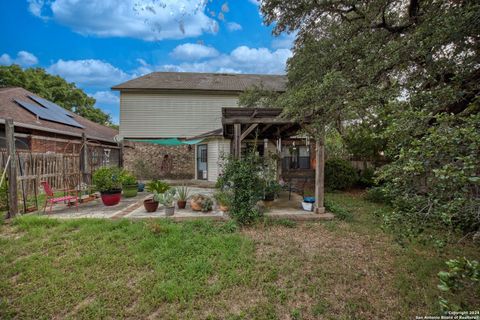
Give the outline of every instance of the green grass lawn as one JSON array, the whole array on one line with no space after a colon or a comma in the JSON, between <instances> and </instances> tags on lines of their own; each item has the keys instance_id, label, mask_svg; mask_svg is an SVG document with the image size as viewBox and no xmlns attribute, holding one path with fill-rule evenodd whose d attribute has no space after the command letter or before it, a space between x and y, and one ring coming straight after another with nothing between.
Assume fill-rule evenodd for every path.
<instances>
[{"instance_id":1,"label":"green grass lawn","mask_svg":"<svg viewBox=\"0 0 480 320\"><path fill-rule=\"evenodd\" d=\"M329 199L349 209L355 217L349 222L337 220L319 223L264 222L248 228L238 229L231 223L218 223L202 221L175 223L166 221L88 220L60 221L33 216L22 217L0 227L0 319L17 318L78 318L245 319L400 319L439 312L437 297L440 293L436 287L438 271L445 269L444 261L459 256L479 259L479 248L469 244L450 244L440 252L427 244L415 243L405 247L397 245L391 236L380 230L380 223L374 212L383 207L364 201L359 194L338 193L328 195ZM471 301L473 307L478 301Z\"/></svg>"}]
</instances>

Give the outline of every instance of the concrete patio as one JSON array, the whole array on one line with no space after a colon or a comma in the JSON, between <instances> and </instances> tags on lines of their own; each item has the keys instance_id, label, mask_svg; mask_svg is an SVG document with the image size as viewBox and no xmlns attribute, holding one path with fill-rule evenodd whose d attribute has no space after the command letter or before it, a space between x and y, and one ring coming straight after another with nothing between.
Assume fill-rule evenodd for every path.
<instances>
[{"instance_id":1,"label":"concrete patio","mask_svg":"<svg viewBox=\"0 0 480 320\"><path fill-rule=\"evenodd\" d=\"M230 219L228 215L218 210L215 204L212 211L205 213L197 211L193 211L187 203L186 209L180 209L176 208L174 215L167 217L161 205L156 212L150 213L146 211L143 205L143 201L152 195L147 192L141 192L136 197L130 198L122 198L121 202L117 205L108 207L103 205L101 198L87 203L79 204L78 209L74 207L69 207L64 204L58 204L54 206L51 214L47 211L44 215L52 218L66 219L89 218L118 219L122 218L137 219L167 218L180 221L180 220L203 219L226 220ZM288 219L302 221L328 220L333 218L333 215L328 213L322 214L316 214L302 210L301 205L302 198L299 194L291 193L290 201L288 192L282 192L278 199L265 205L266 209L265 216L276 219ZM215 190L212 188L204 188L196 186L190 187L190 195L200 193L212 197ZM43 215L42 211L37 213Z\"/></svg>"}]
</instances>

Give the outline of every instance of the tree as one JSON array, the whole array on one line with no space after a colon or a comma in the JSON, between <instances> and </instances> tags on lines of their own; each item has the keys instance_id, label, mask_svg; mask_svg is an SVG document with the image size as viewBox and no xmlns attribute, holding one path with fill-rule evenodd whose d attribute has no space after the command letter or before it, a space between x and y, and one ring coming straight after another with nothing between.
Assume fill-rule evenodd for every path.
<instances>
[{"instance_id":1,"label":"tree","mask_svg":"<svg viewBox=\"0 0 480 320\"><path fill-rule=\"evenodd\" d=\"M271 107L269 108L277 107L277 100L281 93L274 91L265 89L263 86L254 86L240 93L238 105L245 107Z\"/></svg>"},{"instance_id":2,"label":"tree","mask_svg":"<svg viewBox=\"0 0 480 320\"><path fill-rule=\"evenodd\" d=\"M385 152L393 162L383 170L382 177L391 193L399 200L394 205L399 218L419 224L419 221L442 221L451 226L480 225L479 180L479 162L464 160L479 157L478 151L468 146L476 146L480 132L477 128L480 84L479 36L480 32L480 4L475 1L366 0L362 1L340 0L304 0L296 1L264 0L261 8L266 24L274 23L274 33L298 30L293 56L288 62L288 89L283 99L286 114L298 118L309 115L318 127L326 126L333 127L352 119L363 128L376 127L375 137L387 140ZM433 159L428 144L440 139L442 135L450 137L456 144L447 143L443 149L438 145ZM433 185L445 178L456 183L441 185L447 189L440 190ZM461 194L455 191L462 183ZM413 172L410 161L415 162ZM463 134L468 131L469 139ZM456 202L455 196L462 198Z\"/></svg>"},{"instance_id":3,"label":"tree","mask_svg":"<svg viewBox=\"0 0 480 320\"><path fill-rule=\"evenodd\" d=\"M76 87L75 83L69 83L59 76L50 75L42 68L31 68L23 69L17 65L0 66L0 86L16 86L21 87L57 104L64 108L92 121L104 125L112 125L110 115L95 107L95 99L89 96L82 90Z\"/></svg>"}]
</instances>

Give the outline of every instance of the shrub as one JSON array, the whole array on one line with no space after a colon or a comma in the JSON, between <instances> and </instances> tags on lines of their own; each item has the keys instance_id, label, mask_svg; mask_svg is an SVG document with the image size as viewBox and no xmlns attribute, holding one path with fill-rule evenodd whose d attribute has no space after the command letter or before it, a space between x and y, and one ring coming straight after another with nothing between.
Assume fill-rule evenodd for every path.
<instances>
[{"instance_id":1,"label":"shrub","mask_svg":"<svg viewBox=\"0 0 480 320\"><path fill-rule=\"evenodd\" d=\"M328 159L325 164L325 187L329 190L344 190L350 188L354 185L357 180L357 175L356 171L353 167L348 161L341 159Z\"/></svg>"},{"instance_id":2,"label":"shrub","mask_svg":"<svg viewBox=\"0 0 480 320\"><path fill-rule=\"evenodd\" d=\"M118 167L102 167L97 169L93 175L93 182L97 190L101 192L105 192L115 190L120 190L122 186L123 176L123 170Z\"/></svg>"},{"instance_id":3,"label":"shrub","mask_svg":"<svg viewBox=\"0 0 480 320\"><path fill-rule=\"evenodd\" d=\"M228 158L225 163L223 169L223 174L219 183L221 190L228 190L232 193L231 202L231 206L229 212L232 217L240 224L251 224L260 214L255 208L257 202L263 198L264 192L264 182L259 174L263 172L263 165L258 156L254 152L250 152L240 159Z\"/></svg>"},{"instance_id":4,"label":"shrub","mask_svg":"<svg viewBox=\"0 0 480 320\"><path fill-rule=\"evenodd\" d=\"M369 189L368 188L365 195L365 199L371 202L378 203L383 203L388 204L392 203L390 198L382 187L373 187Z\"/></svg>"},{"instance_id":5,"label":"shrub","mask_svg":"<svg viewBox=\"0 0 480 320\"><path fill-rule=\"evenodd\" d=\"M398 154L394 161L380 169L378 179L382 179L385 191L392 200L393 210L391 219L405 224L404 229L416 230L420 233L434 229L450 229L451 231L474 232L480 229L480 199L479 195L480 185L479 169L480 165L480 113L463 117L447 114L439 114L433 117L429 113L406 111L394 120L392 132L396 134L390 139L395 142L390 151ZM412 134L404 131L410 126L424 130L412 140ZM446 236L449 232L441 232Z\"/></svg>"},{"instance_id":6,"label":"shrub","mask_svg":"<svg viewBox=\"0 0 480 320\"><path fill-rule=\"evenodd\" d=\"M359 173L358 178L357 185L363 188L367 188L371 187L375 185L374 177L375 171L373 168L365 168L364 170Z\"/></svg>"}]
</instances>

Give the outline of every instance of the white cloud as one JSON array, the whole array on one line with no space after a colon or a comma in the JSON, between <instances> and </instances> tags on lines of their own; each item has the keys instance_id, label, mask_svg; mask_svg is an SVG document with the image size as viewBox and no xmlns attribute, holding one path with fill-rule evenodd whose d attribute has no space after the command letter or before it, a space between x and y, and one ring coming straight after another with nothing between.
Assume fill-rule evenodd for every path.
<instances>
[{"instance_id":1,"label":"white cloud","mask_svg":"<svg viewBox=\"0 0 480 320\"><path fill-rule=\"evenodd\" d=\"M99 60L92 59L84 60L69 60L65 61L61 59L47 68L48 73L59 75L71 82L75 82L76 84L90 86L110 86L127 80L131 77L123 71L113 66L109 63Z\"/></svg>"},{"instance_id":2,"label":"white cloud","mask_svg":"<svg viewBox=\"0 0 480 320\"><path fill-rule=\"evenodd\" d=\"M165 39L176 39L199 36L206 32L216 32L219 24L205 13L208 0L164 0L160 1L144 0L101 0L28 0L30 13L44 19L51 19L74 30L79 33L89 35L95 35L101 37L128 37L137 38L149 41L155 41Z\"/></svg>"},{"instance_id":3,"label":"white cloud","mask_svg":"<svg viewBox=\"0 0 480 320\"><path fill-rule=\"evenodd\" d=\"M98 91L91 95L92 97L96 99L96 104L119 104L119 97L115 94L110 91Z\"/></svg>"},{"instance_id":4,"label":"white cloud","mask_svg":"<svg viewBox=\"0 0 480 320\"><path fill-rule=\"evenodd\" d=\"M12 60L13 61L9 55L5 53L0 56L0 65L8 65L12 64Z\"/></svg>"},{"instance_id":5,"label":"white cloud","mask_svg":"<svg viewBox=\"0 0 480 320\"><path fill-rule=\"evenodd\" d=\"M242 30L242 26L239 24L235 22L230 22L228 23L227 24L227 29L230 31L237 31Z\"/></svg>"},{"instance_id":6,"label":"white cloud","mask_svg":"<svg viewBox=\"0 0 480 320\"><path fill-rule=\"evenodd\" d=\"M287 59L293 55L289 49L284 49L270 50L266 48L250 48L246 46L240 46L228 54L222 54L214 58L207 59L203 61L184 62L177 64L167 64L154 67L155 70L185 72L218 72L239 73L284 74Z\"/></svg>"},{"instance_id":7,"label":"white cloud","mask_svg":"<svg viewBox=\"0 0 480 320\"><path fill-rule=\"evenodd\" d=\"M0 56L0 65L6 65L17 64L24 67L35 65L38 63L38 59L36 56L29 52L25 51L19 51L15 59L11 58L10 55L9 55L5 53Z\"/></svg>"},{"instance_id":8,"label":"white cloud","mask_svg":"<svg viewBox=\"0 0 480 320\"><path fill-rule=\"evenodd\" d=\"M297 34L296 32L294 32L287 34L288 33L283 33L275 38L272 42L271 46L275 49L279 49L283 48L290 49L293 47L295 39Z\"/></svg>"},{"instance_id":9,"label":"white cloud","mask_svg":"<svg viewBox=\"0 0 480 320\"><path fill-rule=\"evenodd\" d=\"M199 59L215 57L219 55L218 51L214 48L202 44L190 43L186 43L176 47L170 54L174 58L180 60L195 60Z\"/></svg>"}]
</instances>

